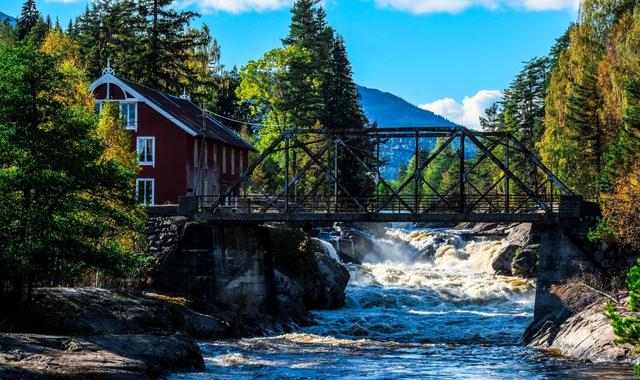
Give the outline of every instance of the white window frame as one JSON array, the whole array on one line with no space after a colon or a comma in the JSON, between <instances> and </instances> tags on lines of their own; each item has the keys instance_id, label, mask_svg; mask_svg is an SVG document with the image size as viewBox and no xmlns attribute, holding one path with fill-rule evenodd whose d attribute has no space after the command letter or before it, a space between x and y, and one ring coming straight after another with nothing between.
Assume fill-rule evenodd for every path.
<instances>
[{"instance_id":1,"label":"white window frame","mask_svg":"<svg viewBox=\"0 0 640 380\"><path fill-rule=\"evenodd\" d=\"M136 196L136 200L139 200L140 196L139 191L139 183L142 182L150 182L151 184L151 202L149 203L140 203L143 205L147 206L151 206L155 205L155 179L153 178L136 178L135 188Z\"/></svg>"},{"instance_id":2,"label":"white window frame","mask_svg":"<svg viewBox=\"0 0 640 380\"><path fill-rule=\"evenodd\" d=\"M113 100L101 99L96 101L98 109L98 114L102 114L103 104L106 102L118 102L119 106L120 115L122 116L122 104L134 105L134 123L133 127L129 127L125 122L124 126L125 130L137 132L138 122L138 101L136 100L132 101L131 99L121 100Z\"/></svg>"},{"instance_id":3,"label":"white window frame","mask_svg":"<svg viewBox=\"0 0 640 380\"><path fill-rule=\"evenodd\" d=\"M225 174L227 173L227 161L226 148L227 147L223 146L222 151L222 173Z\"/></svg>"},{"instance_id":4,"label":"white window frame","mask_svg":"<svg viewBox=\"0 0 640 380\"><path fill-rule=\"evenodd\" d=\"M119 103L120 114L122 118L124 116L122 110L123 106L126 105L133 105L134 113L134 117L133 126L129 127L128 120L124 121L124 126L126 130L135 131L137 131L138 123L138 104L139 103L126 100L124 101L119 101L120 105Z\"/></svg>"},{"instance_id":5,"label":"white window frame","mask_svg":"<svg viewBox=\"0 0 640 380\"><path fill-rule=\"evenodd\" d=\"M242 175L244 174L244 153L241 149L239 152L239 174Z\"/></svg>"},{"instance_id":6,"label":"white window frame","mask_svg":"<svg viewBox=\"0 0 640 380\"><path fill-rule=\"evenodd\" d=\"M154 136L138 136L136 140L136 152L138 164L141 166L151 166L155 167L156 147L156 141ZM152 162L140 161L140 155L141 141L146 141L151 139L152 143L152 153L151 151ZM146 144L143 145L146 147Z\"/></svg>"}]
</instances>

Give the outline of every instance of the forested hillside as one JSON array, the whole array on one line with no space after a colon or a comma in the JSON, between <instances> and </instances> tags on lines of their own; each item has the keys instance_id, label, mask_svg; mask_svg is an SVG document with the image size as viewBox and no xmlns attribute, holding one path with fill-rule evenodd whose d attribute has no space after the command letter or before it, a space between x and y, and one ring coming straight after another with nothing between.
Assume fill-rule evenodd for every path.
<instances>
[{"instance_id":1,"label":"forested hillside","mask_svg":"<svg viewBox=\"0 0 640 380\"><path fill-rule=\"evenodd\" d=\"M515 134L543 159L544 163L578 194L601 204L603 216L597 228L589 236L594 242L613 244L625 255L634 258L640 251L640 4L632 0L585 0L582 4L577 22L571 25L552 48L548 56L534 59L527 63L505 92L505 99L487 110L487 117L481 121L485 129L509 131ZM622 341L640 345L637 332L640 324L636 318L620 318L610 309L609 314ZM628 284L631 291L631 310L639 311L640 269L636 268L628 276Z\"/></svg>"},{"instance_id":2,"label":"forested hillside","mask_svg":"<svg viewBox=\"0 0 640 380\"><path fill-rule=\"evenodd\" d=\"M390 93L362 86L358 86L362 106L366 115L371 122L376 122L379 127L403 127L426 126L454 126L455 124L444 118L429 111L421 109L399 97Z\"/></svg>"},{"instance_id":3,"label":"forested hillside","mask_svg":"<svg viewBox=\"0 0 640 380\"><path fill-rule=\"evenodd\" d=\"M506 90L504 100L487 110L487 117L482 120L483 128L490 130L502 130L512 132L532 150L541 156L544 163L577 193L588 199L601 202L605 218L592 238L622 244L632 249L640 248L638 190L640 147L640 7L635 0L586 0L582 4L578 21L570 26L552 48L548 56L530 60Z\"/></svg>"}]
</instances>

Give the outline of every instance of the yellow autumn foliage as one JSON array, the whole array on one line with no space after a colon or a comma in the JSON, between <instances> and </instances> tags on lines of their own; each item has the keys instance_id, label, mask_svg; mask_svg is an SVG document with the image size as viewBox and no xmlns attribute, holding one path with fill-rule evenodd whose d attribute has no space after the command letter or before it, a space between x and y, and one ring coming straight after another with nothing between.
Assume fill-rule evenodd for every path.
<instances>
[{"instance_id":1,"label":"yellow autumn foliage","mask_svg":"<svg viewBox=\"0 0 640 380\"><path fill-rule=\"evenodd\" d=\"M136 158L136 154L132 147L130 134L123 128L119 108L119 103L115 102L104 102L102 108L100 118L96 132L98 136L104 143L106 147L103 153L102 159L115 161L131 171L136 172L139 170Z\"/></svg>"},{"instance_id":2,"label":"yellow autumn foliage","mask_svg":"<svg viewBox=\"0 0 640 380\"><path fill-rule=\"evenodd\" d=\"M81 106L88 113L94 112L95 99L89 89L90 82L85 71L81 67L80 49L77 43L71 37L60 30L53 28L47 35L42 44L41 50L45 53L60 58L61 62L59 69L63 75L64 79L64 86L52 90L51 94L48 94L67 106Z\"/></svg>"},{"instance_id":3,"label":"yellow autumn foliage","mask_svg":"<svg viewBox=\"0 0 640 380\"><path fill-rule=\"evenodd\" d=\"M609 227L615 232L621 243L636 250L640 250L640 162L636 162L631 171L622 176L617 180L615 193L603 196L603 212L604 216L608 222Z\"/></svg>"}]
</instances>

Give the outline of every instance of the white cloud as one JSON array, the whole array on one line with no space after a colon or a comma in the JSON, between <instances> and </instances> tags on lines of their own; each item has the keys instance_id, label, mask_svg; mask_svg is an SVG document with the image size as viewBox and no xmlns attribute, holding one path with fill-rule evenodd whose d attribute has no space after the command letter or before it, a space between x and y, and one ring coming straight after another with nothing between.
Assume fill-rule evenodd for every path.
<instances>
[{"instance_id":1,"label":"white cloud","mask_svg":"<svg viewBox=\"0 0 640 380\"><path fill-rule=\"evenodd\" d=\"M430 13L439 13L444 12L453 13L460 12L469 8L476 7L491 9L509 8L536 11L569 9L577 10L581 0L375 0L376 4L381 7L385 7L417 14Z\"/></svg>"},{"instance_id":2,"label":"white cloud","mask_svg":"<svg viewBox=\"0 0 640 380\"><path fill-rule=\"evenodd\" d=\"M420 105L419 107L423 109L428 110L446 118L460 125L474 129L480 129L480 117L485 115L485 110L494 103L502 98L502 92L498 90L481 90L471 97L468 96L463 99L462 104L451 98L443 98L430 103Z\"/></svg>"},{"instance_id":3,"label":"white cloud","mask_svg":"<svg viewBox=\"0 0 640 380\"><path fill-rule=\"evenodd\" d=\"M291 7L295 0L181 0L183 1L178 0L179 6L185 6L196 5L201 11L224 11L232 13L240 13L250 11L256 11L258 12L276 10L287 7Z\"/></svg>"}]
</instances>

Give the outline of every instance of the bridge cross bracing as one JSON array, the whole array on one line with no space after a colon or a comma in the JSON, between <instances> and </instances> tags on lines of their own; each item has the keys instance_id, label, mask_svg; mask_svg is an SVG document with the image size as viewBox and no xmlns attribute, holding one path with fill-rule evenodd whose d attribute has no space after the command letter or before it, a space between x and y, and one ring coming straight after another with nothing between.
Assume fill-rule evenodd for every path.
<instances>
[{"instance_id":1,"label":"bridge cross bracing","mask_svg":"<svg viewBox=\"0 0 640 380\"><path fill-rule=\"evenodd\" d=\"M561 215L578 215L580 203L570 189L564 184L520 141L511 134L503 132L482 132L460 127L403 127L332 130L312 129L289 130L282 133L250 163L240 179L219 196L197 196L198 217L209 221L290 222L464 222L556 222ZM384 178L389 162L401 156L401 149L411 150L404 160L403 174L394 178Z\"/></svg>"}]
</instances>

